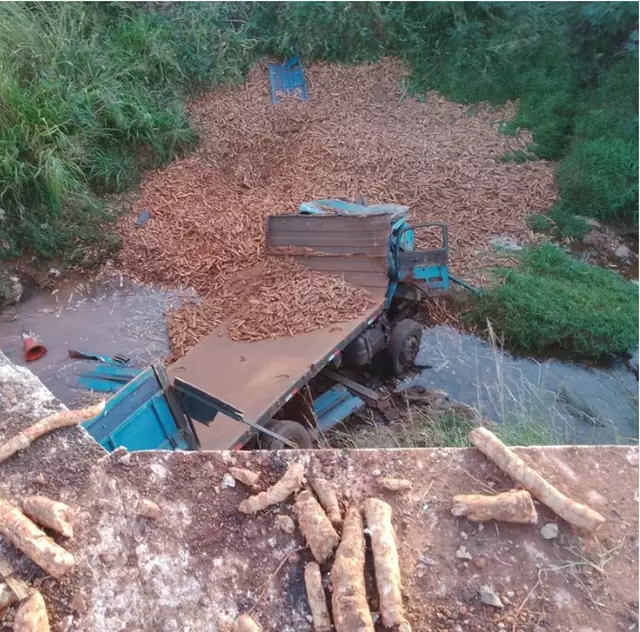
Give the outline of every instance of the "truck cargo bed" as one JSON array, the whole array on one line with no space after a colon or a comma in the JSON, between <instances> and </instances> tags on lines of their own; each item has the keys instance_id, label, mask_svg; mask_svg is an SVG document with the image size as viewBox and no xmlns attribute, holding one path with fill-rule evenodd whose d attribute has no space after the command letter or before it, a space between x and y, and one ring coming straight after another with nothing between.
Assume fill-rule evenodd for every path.
<instances>
[{"instance_id":1,"label":"truck cargo bed","mask_svg":"<svg viewBox=\"0 0 640 632\"><path fill-rule=\"evenodd\" d=\"M293 257L300 263L321 273L339 276L353 285L367 289L375 303L360 317L307 333L255 342L235 342L227 334L228 323L220 326L168 369L169 376L181 378L244 411L245 420L256 423L264 423L302 386L315 375L341 350L385 310L385 298L388 286L388 243L391 217L388 212L378 212L361 215L278 215L269 218L267 228L267 249L276 251L281 247L300 247L306 254ZM235 447L244 442L243 436L250 430L247 425L220 414L209 427L197 424L197 434L203 449L219 449Z\"/></svg>"},{"instance_id":2,"label":"truck cargo bed","mask_svg":"<svg viewBox=\"0 0 640 632\"><path fill-rule=\"evenodd\" d=\"M246 419L255 423L263 421L284 404L294 391L302 386L325 366L331 356L343 348L383 311L384 295L378 295L374 306L358 318L307 333L256 342L237 342L230 339L226 332L227 326L223 324L167 370L169 376L183 379L242 410ZM202 449L233 448L251 428L220 413L209 427L196 423L196 430Z\"/></svg>"}]
</instances>

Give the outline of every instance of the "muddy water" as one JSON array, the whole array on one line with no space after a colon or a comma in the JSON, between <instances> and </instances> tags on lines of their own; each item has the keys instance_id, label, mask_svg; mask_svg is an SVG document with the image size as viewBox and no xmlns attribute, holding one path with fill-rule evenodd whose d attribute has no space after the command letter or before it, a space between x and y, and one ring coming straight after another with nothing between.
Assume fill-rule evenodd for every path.
<instances>
[{"instance_id":1,"label":"muddy water","mask_svg":"<svg viewBox=\"0 0 640 632\"><path fill-rule=\"evenodd\" d=\"M549 434L560 442L585 444L636 443L638 438L638 383L634 375L622 364L606 369L594 368L553 360L541 362L530 359L511 356L471 335L463 334L450 327L439 326L425 331L417 363L430 366L408 380L407 384L417 384L446 390L452 398L476 407L492 419L528 424L545 424L548 428Z\"/></svg>"},{"instance_id":2,"label":"muddy water","mask_svg":"<svg viewBox=\"0 0 640 632\"><path fill-rule=\"evenodd\" d=\"M431 365L407 381L412 384L445 389L452 398L474 406L493 419L546 424L560 441L571 443L628 443L637 441L638 431L637 380L623 365L604 370L551 360L544 362L510 356L470 335L463 334L447 326L425 330L418 363ZM18 364L24 364L21 331L33 331L48 348L48 355L28 366L67 406L77 406L88 400L89 393L77 385L78 374L96 366L96 362L68 359L69 348L109 355L122 354L130 357L134 366L145 366L168 355L169 347L163 312L195 294L141 286L125 278L117 276L97 283L66 283L55 293L44 291L35 293L19 306L0 311L0 349Z\"/></svg>"},{"instance_id":3,"label":"muddy water","mask_svg":"<svg viewBox=\"0 0 640 632\"><path fill-rule=\"evenodd\" d=\"M133 366L145 366L169 354L169 345L163 314L167 308L178 306L183 299L194 297L190 292L168 291L160 288L144 287L117 275L108 280L89 283L66 282L56 292L40 291L34 293L18 306L6 308L0 312L0 349L15 363L24 365L22 330L32 331L48 349L47 355L39 360L29 363L29 367L62 402L69 406L79 405L88 399L88 392L77 385L77 377L81 372L97 367L97 362L68 359L68 350L73 349L109 355L121 354L130 358Z\"/></svg>"}]
</instances>

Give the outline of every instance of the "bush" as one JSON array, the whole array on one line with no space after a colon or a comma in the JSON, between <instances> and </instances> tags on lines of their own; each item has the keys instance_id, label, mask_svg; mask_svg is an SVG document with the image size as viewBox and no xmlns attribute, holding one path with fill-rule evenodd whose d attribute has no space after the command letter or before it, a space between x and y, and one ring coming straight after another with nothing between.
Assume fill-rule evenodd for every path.
<instances>
[{"instance_id":1,"label":"bush","mask_svg":"<svg viewBox=\"0 0 640 632\"><path fill-rule=\"evenodd\" d=\"M546 245L526 250L519 267L499 272L497 285L482 296L469 317L481 327L489 320L497 334L503 336L505 346L513 350L529 353L565 352L579 357L596 359L626 352L636 344L638 339L638 288L615 273L575 261L555 246Z\"/></svg>"},{"instance_id":2,"label":"bush","mask_svg":"<svg viewBox=\"0 0 640 632\"><path fill-rule=\"evenodd\" d=\"M264 52L281 56L301 54L305 59L362 63L388 54L401 56L412 68L411 89L418 94L433 88L458 101L504 103L508 98L521 100L516 119L503 126L506 132L528 126L534 138L530 149L504 158L519 161L539 157L562 161L558 174L562 211L567 214L590 214L606 220L621 220L633 225L637 218L638 90L638 7L633 3L446 2L176 3L53 3L2 3L0 11L0 258L30 253L45 259L61 255L82 258L82 248L95 249L103 243L104 226L113 218L101 208L98 196L135 185L142 170L159 166L196 142L185 115L184 97L226 82L240 82L250 65Z\"/></svg>"},{"instance_id":3,"label":"bush","mask_svg":"<svg viewBox=\"0 0 640 632\"><path fill-rule=\"evenodd\" d=\"M66 3L46 5L14 3L0 6L0 210L0 258L30 253L45 259L59 256L81 262L87 253L107 254L117 243L104 235L105 226L113 219L95 196L120 191L136 182L142 169L158 167L177 153L194 145L195 137L184 112L184 95L198 87L211 87L222 81L241 78L248 65L246 50L254 48L230 20L230 6L206 5L187 9L175 4L166 11L149 11L142 7Z\"/></svg>"},{"instance_id":4,"label":"bush","mask_svg":"<svg viewBox=\"0 0 640 632\"><path fill-rule=\"evenodd\" d=\"M564 239L579 240L592 230L592 226L580 216L573 215L563 210L560 205L556 204L547 214L538 214L527 217L527 225L532 231L550 235L557 239Z\"/></svg>"}]
</instances>

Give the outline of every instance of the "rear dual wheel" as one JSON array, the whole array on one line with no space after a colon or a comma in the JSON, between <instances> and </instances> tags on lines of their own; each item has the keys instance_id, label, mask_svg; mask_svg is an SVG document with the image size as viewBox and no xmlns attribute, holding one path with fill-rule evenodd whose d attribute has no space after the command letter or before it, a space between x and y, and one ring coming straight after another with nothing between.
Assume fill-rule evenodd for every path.
<instances>
[{"instance_id":1,"label":"rear dual wheel","mask_svg":"<svg viewBox=\"0 0 640 632\"><path fill-rule=\"evenodd\" d=\"M287 420L279 420L274 419L265 425L270 430L295 444L297 449L309 449L313 447L313 440L311 434L298 422ZM266 434L262 433L260 437L260 444L263 449L271 450L292 449L290 446L277 439Z\"/></svg>"},{"instance_id":2,"label":"rear dual wheel","mask_svg":"<svg viewBox=\"0 0 640 632\"><path fill-rule=\"evenodd\" d=\"M399 322L393 327L389 341L383 352L386 366L389 372L396 377L400 377L408 370L413 367L416 358L419 351L422 337L422 326L414 320L410 319L404 319Z\"/></svg>"}]
</instances>

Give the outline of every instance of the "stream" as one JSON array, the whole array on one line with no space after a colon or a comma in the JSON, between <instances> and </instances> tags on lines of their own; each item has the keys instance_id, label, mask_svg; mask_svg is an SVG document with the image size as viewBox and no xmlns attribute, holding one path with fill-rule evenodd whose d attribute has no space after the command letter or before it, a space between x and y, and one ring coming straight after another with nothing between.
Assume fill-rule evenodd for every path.
<instances>
[{"instance_id":1,"label":"stream","mask_svg":"<svg viewBox=\"0 0 640 632\"><path fill-rule=\"evenodd\" d=\"M64 282L55 293L43 290L33 291L20 305L7 307L0 311L0 349L16 364L28 366L63 403L72 408L96 398L77 384L77 377L81 372L95 368L97 363L89 360L76 360L68 358L68 350L72 349L112 356L120 354L130 358L132 366L143 366L160 361L171 353L164 318L165 310L178 307L183 300L196 297L193 293L140 285L117 274L107 279L96 282ZM22 330L31 331L48 350L44 357L27 365L24 360Z\"/></svg>"},{"instance_id":2,"label":"stream","mask_svg":"<svg viewBox=\"0 0 640 632\"><path fill-rule=\"evenodd\" d=\"M437 326L424 331L420 350L416 363L427 367L404 382L405 386L418 385L445 390L451 398L472 406L491 419L514 424L537 424L545 426L545 435L554 443L587 444L619 444L638 443L638 382L635 376L622 362L607 368L593 368L580 364L552 359L543 361L511 355L474 336L446 326Z\"/></svg>"},{"instance_id":3,"label":"stream","mask_svg":"<svg viewBox=\"0 0 640 632\"><path fill-rule=\"evenodd\" d=\"M490 418L501 421L543 425L558 443L636 443L638 438L638 381L622 363L606 368L594 368L553 359L544 361L512 356L478 338L443 325L425 330L417 363L425 367L404 382L408 385L416 384L446 390L451 398L475 407ZM70 407L80 406L93 396L77 384L77 375L84 370L95 367L96 362L68 359L68 348L109 355L122 354L131 358L133 366L143 366L169 355L169 344L164 319L164 311L196 296L192 293L144 286L117 275L98 282L64 282L57 291L35 290L23 303L0 310L0 349L15 363L24 365L22 330L32 331L48 349L46 357L27 365L63 403Z\"/></svg>"}]
</instances>

